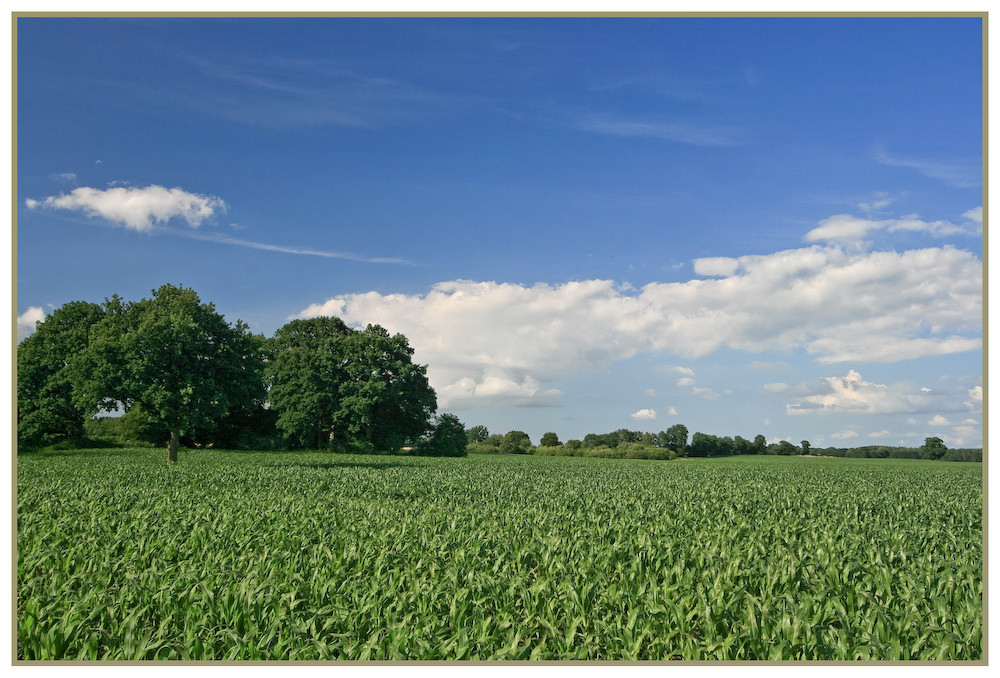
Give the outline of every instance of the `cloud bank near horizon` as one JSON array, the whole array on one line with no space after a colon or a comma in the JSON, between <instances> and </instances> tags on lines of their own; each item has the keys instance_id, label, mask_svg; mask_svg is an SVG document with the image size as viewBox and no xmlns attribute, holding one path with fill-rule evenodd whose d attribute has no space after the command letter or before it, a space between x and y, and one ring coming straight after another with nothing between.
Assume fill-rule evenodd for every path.
<instances>
[{"instance_id":1,"label":"cloud bank near horizon","mask_svg":"<svg viewBox=\"0 0 1000 678\"><path fill-rule=\"evenodd\" d=\"M365 293L343 295L306 307L297 317L334 315L353 325L378 324L408 337L418 362L428 365L428 375L444 408L460 409L495 406L543 406L558 403L560 393L550 383L576 373L600 369L642 353L663 353L694 359L725 348L753 353L769 350L803 350L820 363L889 362L982 349L982 262L975 255L950 246L903 251L870 252L831 243L731 259L717 258L694 261L695 272L713 278L671 283L651 283L636 291L606 279L535 285L459 280L438 283L425 295Z\"/></svg>"}]
</instances>

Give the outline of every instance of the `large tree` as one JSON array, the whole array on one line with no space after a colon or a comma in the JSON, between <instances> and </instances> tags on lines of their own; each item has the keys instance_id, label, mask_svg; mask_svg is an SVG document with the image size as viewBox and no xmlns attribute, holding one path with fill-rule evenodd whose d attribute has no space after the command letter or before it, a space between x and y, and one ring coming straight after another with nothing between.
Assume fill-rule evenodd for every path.
<instances>
[{"instance_id":1,"label":"large tree","mask_svg":"<svg viewBox=\"0 0 1000 678\"><path fill-rule=\"evenodd\" d=\"M17 347L17 433L19 443L27 447L52 444L58 442L83 438L86 412L73 402L74 385L67 367L72 359L88 347L90 328L104 317L100 305L75 300L62 306L37 325L34 333L20 342Z\"/></svg>"},{"instance_id":2,"label":"large tree","mask_svg":"<svg viewBox=\"0 0 1000 678\"><path fill-rule=\"evenodd\" d=\"M268 397L271 408L278 413L276 425L294 446L313 446L317 449L327 447L334 438L346 441L348 429L345 421L340 418L342 385L347 379L346 362L348 358L347 340L353 332L337 317L319 317L311 319L295 319L278 329L270 341L267 378L270 388Z\"/></svg>"},{"instance_id":3,"label":"large tree","mask_svg":"<svg viewBox=\"0 0 1000 678\"><path fill-rule=\"evenodd\" d=\"M322 448L333 442L363 441L381 451L397 451L408 441L416 441L431 429L430 419L436 409L436 395L426 379L426 367L412 363L413 351L403 334L390 335L382 326L370 325L364 330L352 330L336 317L319 317L307 320L293 320L278 330L272 340L268 369L270 406L278 412L277 425L294 444Z\"/></svg>"},{"instance_id":4,"label":"large tree","mask_svg":"<svg viewBox=\"0 0 1000 678\"><path fill-rule=\"evenodd\" d=\"M426 376L426 367L412 362L413 350L403 334L390 335L386 329L377 325L368 325L365 330L353 333L348 343L347 380L343 385L340 412L352 436L365 441L382 451L398 451L407 441L421 437L431 429L431 418L437 408L436 394L430 386Z\"/></svg>"},{"instance_id":5,"label":"large tree","mask_svg":"<svg viewBox=\"0 0 1000 678\"><path fill-rule=\"evenodd\" d=\"M182 433L215 428L233 409L253 407L263 396L263 359L258 341L240 320L232 327L212 304L203 304L194 290L167 284L154 291L151 298L126 303L116 296L104 303L105 317L92 328L89 347L74 360L72 368L77 380L76 401L91 411L126 409L138 404L150 419L163 425L168 433L168 462L176 463Z\"/></svg>"}]
</instances>

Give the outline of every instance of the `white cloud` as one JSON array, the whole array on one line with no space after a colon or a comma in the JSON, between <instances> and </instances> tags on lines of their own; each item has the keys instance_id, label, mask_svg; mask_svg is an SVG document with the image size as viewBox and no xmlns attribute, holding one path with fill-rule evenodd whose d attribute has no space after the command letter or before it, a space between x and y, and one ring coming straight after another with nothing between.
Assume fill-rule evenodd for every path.
<instances>
[{"instance_id":1,"label":"white cloud","mask_svg":"<svg viewBox=\"0 0 1000 678\"><path fill-rule=\"evenodd\" d=\"M964 403L972 412L977 413L982 411L983 389L981 385L980 385L968 390L968 394L969 400Z\"/></svg>"},{"instance_id":2,"label":"white cloud","mask_svg":"<svg viewBox=\"0 0 1000 678\"><path fill-rule=\"evenodd\" d=\"M939 414L931 418L927 423L928 425L935 426L951 426L952 424L946 418Z\"/></svg>"},{"instance_id":3,"label":"white cloud","mask_svg":"<svg viewBox=\"0 0 1000 678\"><path fill-rule=\"evenodd\" d=\"M217 211L225 212L226 204L218 197L190 193L178 188L169 189L155 184L142 188L116 186L102 190L89 187L79 187L69 193L48 197L41 201L26 199L26 205L29 209L44 208L80 211L90 217L98 217L139 232L147 232L173 219L181 219L193 228L197 228L202 222L214 216Z\"/></svg>"},{"instance_id":4,"label":"white cloud","mask_svg":"<svg viewBox=\"0 0 1000 678\"><path fill-rule=\"evenodd\" d=\"M517 284L460 280L439 283L424 295L365 293L343 295L304 308L299 317L335 315L352 325L375 323L407 336L445 406L453 407L449 394L462 395L455 402L475 402L487 373L515 385L523 402L551 402L552 393L541 385L580 372L601 369L641 353L667 353L692 360L723 348L752 352L804 349L819 362L883 362L981 349L982 263L974 254L950 247L893 252L850 252L841 246L814 246L740 258L733 274L722 278L647 284L638 293L626 291L606 279L526 286ZM691 368L665 367L682 376L679 385L694 388Z\"/></svg>"},{"instance_id":5,"label":"white cloud","mask_svg":"<svg viewBox=\"0 0 1000 678\"><path fill-rule=\"evenodd\" d=\"M655 420L657 416L655 410L646 408L648 409L642 409L630 415L633 420L640 421L648 421Z\"/></svg>"},{"instance_id":6,"label":"white cloud","mask_svg":"<svg viewBox=\"0 0 1000 678\"><path fill-rule=\"evenodd\" d=\"M545 406L556 405L562 392L554 389L542 389L536 379L529 375L525 376L519 381L514 380L502 371L487 371L480 381L465 376L451 384L441 387L438 393L440 403L450 408L463 409L478 407L498 406L502 407Z\"/></svg>"},{"instance_id":7,"label":"white cloud","mask_svg":"<svg viewBox=\"0 0 1000 678\"><path fill-rule=\"evenodd\" d=\"M848 439L860 437L856 431L849 429L845 429L841 431L833 434L832 433L831 437L837 439Z\"/></svg>"},{"instance_id":8,"label":"white cloud","mask_svg":"<svg viewBox=\"0 0 1000 678\"><path fill-rule=\"evenodd\" d=\"M651 388L649 389L644 390L643 395L646 397L656 397L657 394L655 390Z\"/></svg>"},{"instance_id":9,"label":"white cloud","mask_svg":"<svg viewBox=\"0 0 1000 678\"><path fill-rule=\"evenodd\" d=\"M962 216L968 220L975 222L981 226L983 219L983 209L981 205L962 214Z\"/></svg>"},{"instance_id":10,"label":"white cloud","mask_svg":"<svg viewBox=\"0 0 1000 678\"><path fill-rule=\"evenodd\" d=\"M792 415L840 413L875 414L926 412L943 408L954 410L958 407L956 397L949 394L929 394L909 383L889 385L865 381L860 373L850 369L844 377L827 377L820 380L811 395L804 396L799 402L789 403L786 407L786 413Z\"/></svg>"},{"instance_id":11,"label":"white cloud","mask_svg":"<svg viewBox=\"0 0 1000 678\"><path fill-rule=\"evenodd\" d=\"M45 321L45 311L40 307L34 306L30 306L25 312L17 316L17 337L18 341L28 336L34 332L36 328L36 323Z\"/></svg>"},{"instance_id":12,"label":"white cloud","mask_svg":"<svg viewBox=\"0 0 1000 678\"><path fill-rule=\"evenodd\" d=\"M873 220L861 218L846 214L832 216L822 221L818 227L808 232L805 237L806 242L819 242L823 241L832 243L855 244L862 242L871 232L882 230L893 232L905 231L914 232L921 232L937 237L960 234L975 235L978 231L943 220L930 222L920 219L916 214L896 219Z\"/></svg>"},{"instance_id":13,"label":"white cloud","mask_svg":"<svg viewBox=\"0 0 1000 678\"><path fill-rule=\"evenodd\" d=\"M683 388L692 387L696 384L696 379L689 377L684 377L676 380L676 385Z\"/></svg>"},{"instance_id":14,"label":"white cloud","mask_svg":"<svg viewBox=\"0 0 1000 678\"><path fill-rule=\"evenodd\" d=\"M704 387L693 387L692 390L692 394L696 396L711 400L716 400L720 395L710 388Z\"/></svg>"},{"instance_id":15,"label":"white cloud","mask_svg":"<svg viewBox=\"0 0 1000 678\"><path fill-rule=\"evenodd\" d=\"M869 202L859 203L857 207L867 213L876 212L892 204L896 200L886 192L876 192L874 195L874 199Z\"/></svg>"},{"instance_id":16,"label":"white cloud","mask_svg":"<svg viewBox=\"0 0 1000 678\"><path fill-rule=\"evenodd\" d=\"M718 276L727 277L733 275L739 267L739 260L734 258L724 257L713 257L711 258L702 258L693 260L693 269L696 274L702 276Z\"/></svg>"},{"instance_id":17,"label":"white cloud","mask_svg":"<svg viewBox=\"0 0 1000 678\"><path fill-rule=\"evenodd\" d=\"M879 431L869 433L867 437L874 438L887 438L892 435L890 431L884 429Z\"/></svg>"},{"instance_id":18,"label":"white cloud","mask_svg":"<svg viewBox=\"0 0 1000 678\"><path fill-rule=\"evenodd\" d=\"M694 369L680 366L663 366L665 370L674 372L688 376L694 376Z\"/></svg>"},{"instance_id":19,"label":"white cloud","mask_svg":"<svg viewBox=\"0 0 1000 678\"><path fill-rule=\"evenodd\" d=\"M667 411L667 415L672 416L677 416L678 412L674 406L670 406Z\"/></svg>"}]
</instances>

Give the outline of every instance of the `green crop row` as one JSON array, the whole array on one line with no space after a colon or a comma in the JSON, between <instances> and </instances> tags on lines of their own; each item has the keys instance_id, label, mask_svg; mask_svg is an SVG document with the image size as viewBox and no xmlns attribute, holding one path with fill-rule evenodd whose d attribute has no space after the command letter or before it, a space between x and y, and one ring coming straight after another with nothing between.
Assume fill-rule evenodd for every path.
<instances>
[{"instance_id":1,"label":"green crop row","mask_svg":"<svg viewBox=\"0 0 1000 678\"><path fill-rule=\"evenodd\" d=\"M190 451L176 467L167 467L155 450L98 450L74 453L21 455L17 470L17 655L19 659L521 660L526 659L654 660L982 660L982 473L981 466L897 460L871 461L791 458L683 460L668 465L648 461L488 455L455 459Z\"/></svg>"}]
</instances>

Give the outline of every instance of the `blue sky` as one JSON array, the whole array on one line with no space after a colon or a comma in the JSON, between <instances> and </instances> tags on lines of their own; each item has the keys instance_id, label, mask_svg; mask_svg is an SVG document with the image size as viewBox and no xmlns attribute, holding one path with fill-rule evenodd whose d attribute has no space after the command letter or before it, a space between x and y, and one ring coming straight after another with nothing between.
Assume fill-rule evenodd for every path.
<instances>
[{"instance_id":1,"label":"blue sky","mask_svg":"<svg viewBox=\"0 0 1000 678\"><path fill-rule=\"evenodd\" d=\"M291 318L333 313L356 325L373 321L408 335L438 394L440 409L495 431L556 432L562 440L624 428L656 432L681 422L693 431L836 446L919 444L934 434L951 446L980 446L982 439L982 26L976 18L633 18L205 19L19 19L17 30L17 310L21 337L52 309L72 300L138 299L165 282L190 286L229 318L268 336Z\"/></svg>"}]
</instances>

